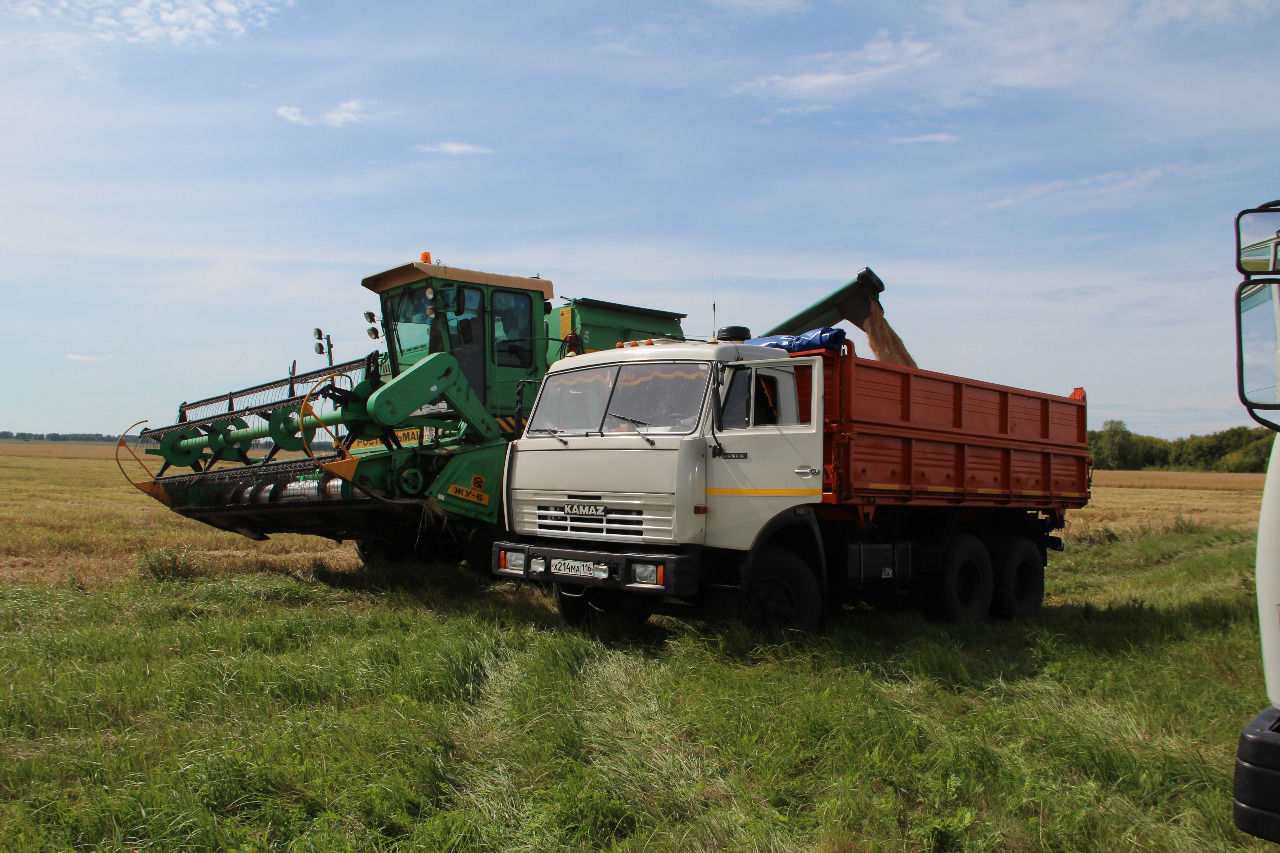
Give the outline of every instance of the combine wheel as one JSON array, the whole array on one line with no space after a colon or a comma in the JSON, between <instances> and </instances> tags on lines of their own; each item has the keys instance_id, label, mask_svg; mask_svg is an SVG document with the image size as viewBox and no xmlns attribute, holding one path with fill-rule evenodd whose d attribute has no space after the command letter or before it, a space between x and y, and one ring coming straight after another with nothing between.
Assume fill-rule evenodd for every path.
<instances>
[{"instance_id":1,"label":"combine wheel","mask_svg":"<svg viewBox=\"0 0 1280 853\"><path fill-rule=\"evenodd\" d=\"M820 589L816 578L806 562L791 550L777 546L766 547L758 556L747 585L744 616L747 623L757 627L815 633L822 627L823 611Z\"/></svg>"},{"instance_id":2,"label":"combine wheel","mask_svg":"<svg viewBox=\"0 0 1280 853\"><path fill-rule=\"evenodd\" d=\"M492 555L492 548L495 537L495 533L491 527L478 527L469 533L462 551L462 558L471 570L487 576L490 570Z\"/></svg>"},{"instance_id":3,"label":"combine wheel","mask_svg":"<svg viewBox=\"0 0 1280 853\"><path fill-rule=\"evenodd\" d=\"M357 539L355 543L356 554L366 568L371 568L389 563L403 562L413 560L413 550L411 546L395 543L380 539Z\"/></svg>"},{"instance_id":4,"label":"combine wheel","mask_svg":"<svg viewBox=\"0 0 1280 853\"><path fill-rule=\"evenodd\" d=\"M940 571L924 582L929 584L926 598L929 616L942 621L970 621L982 619L987 615L991 606L993 590L993 572L990 556L981 540L971 534L959 534L954 539L943 560Z\"/></svg>"},{"instance_id":5,"label":"combine wheel","mask_svg":"<svg viewBox=\"0 0 1280 853\"><path fill-rule=\"evenodd\" d=\"M996 549L993 560L994 566L994 586L991 610L995 617L1024 619L1034 617L1039 611L1043 600L1044 588L1044 562L1041 550L1029 539L1022 536L1004 540Z\"/></svg>"}]
</instances>

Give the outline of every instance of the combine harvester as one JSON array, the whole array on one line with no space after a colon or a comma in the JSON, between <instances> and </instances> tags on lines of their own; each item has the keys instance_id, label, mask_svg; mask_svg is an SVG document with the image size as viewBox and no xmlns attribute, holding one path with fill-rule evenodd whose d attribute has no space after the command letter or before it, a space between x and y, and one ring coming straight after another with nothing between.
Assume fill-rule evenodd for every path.
<instances>
[{"instance_id":1,"label":"combine harvester","mask_svg":"<svg viewBox=\"0 0 1280 853\"><path fill-rule=\"evenodd\" d=\"M525 396L531 400L550 362L567 353L599 350L636 337L683 337L680 314L588 299L575 299L552 311L552 281L474 271L435 264L425 252L421 260L365 278L362 285L380 297L381 329L370 327L370 338L386 338L386 349L357 360L181 405L174 425L144 430L134 447L120 438L116 461L132 484L181 515L261 541L273 533L292 532L355 541L363 560L429 555L434 559L463 559L484 566L500 514L502 466L507 442L521 430ZM158 456L162 464L153 474L145 456Z\"/></svg>"},{"instance_id":2,"label":"combine harvester","mask_svg":"<svg viewBox=\"0 0 1280 853\"><path fill-rule=\"evenodd\" d=\"M370 327L370 337L388 342L364 358L181 405L173 425L143 430L133 447L122 437L117 445L116 460L132 485L182 515L259 541L283 532L317 535L337 541L354 540L363 561L404 559L465 560L474 567L487 566L491 541L501 531L504 460L507 444L523 431L525 405L532 400L550 364L562 356L613 349L622 342L640 339L684 339L679 313L581 298L552 310L553 286L550 280L487 273L434 264L426 252L420 260L365 278L361 284L380 297L381 329ZM848 319L866 330L877 357L896 362L910 357L884 319L877 296L885 287L871 270L863 269L853 281L772 331L776 333ZM154 474L146 459L149 454L162 460ZM130 477L126 461L138 472Z\"/></svg>"}]
</instances>

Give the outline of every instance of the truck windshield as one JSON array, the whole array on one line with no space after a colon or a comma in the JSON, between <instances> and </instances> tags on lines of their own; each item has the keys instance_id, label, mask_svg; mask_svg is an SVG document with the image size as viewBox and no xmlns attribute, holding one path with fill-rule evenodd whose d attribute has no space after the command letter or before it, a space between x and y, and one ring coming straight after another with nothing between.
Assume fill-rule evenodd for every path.
<instances>
[{"instance_id":1,"label":"truck windshield","mask_svg":"<svg viewBox=\"0 0 1280 853\"><path fill-rule=\"evenodd\" d=\"M646 362L620 365L610 365L567 371L549 375L529 423L528 434L579 434L617 432L631 432L667 434L687 434L696 429L706 393L709 371L707 363Z\"/></svg>"}]
</instances>

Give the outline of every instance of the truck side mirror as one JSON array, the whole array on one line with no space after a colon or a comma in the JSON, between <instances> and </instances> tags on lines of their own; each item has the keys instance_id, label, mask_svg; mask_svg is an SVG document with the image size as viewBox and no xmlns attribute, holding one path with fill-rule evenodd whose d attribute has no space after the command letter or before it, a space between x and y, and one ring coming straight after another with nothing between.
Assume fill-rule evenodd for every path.
<instances>
[{"instance_id":1,"label":"truck side mirror","mask_svg":"<svg viewBox=\"0 0 1280 853\"><path fill-rule=\"evenodd\" d=\"M1237 218L1238 269L1246 275L1280 272L1280 209L1255 209L1243 211Z\"/></svg>"},{"instance_id":2,"label":"truck side mirror","mask_svg":"<svg viewBox=\"0 0 1280 853\"><path fill-rule=\"evenodd\" d=\"M1238 366L1238 389L1241 402L1251 410L1256 408L1270 410L1280 409L1280 281L1243 282L1237 290Z\"/></svg>"}]
</instances>

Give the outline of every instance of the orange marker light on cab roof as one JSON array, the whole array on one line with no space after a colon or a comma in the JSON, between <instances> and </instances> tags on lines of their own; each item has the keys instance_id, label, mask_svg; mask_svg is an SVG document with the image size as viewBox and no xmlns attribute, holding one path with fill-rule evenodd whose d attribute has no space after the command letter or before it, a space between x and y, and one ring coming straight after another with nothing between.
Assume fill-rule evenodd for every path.
<instances>
[{"instance_id":1,"label":"orange marker light on cab roof","mask_svg":"<svg viewBox=\"0 0 1280 853\"><path fill-rule=\"evenodd\" d=\"M432 259L431 254L428 250L421 253L421 257L420 262L426 264L432 264Z\"/></svg>"}]
</instances>

